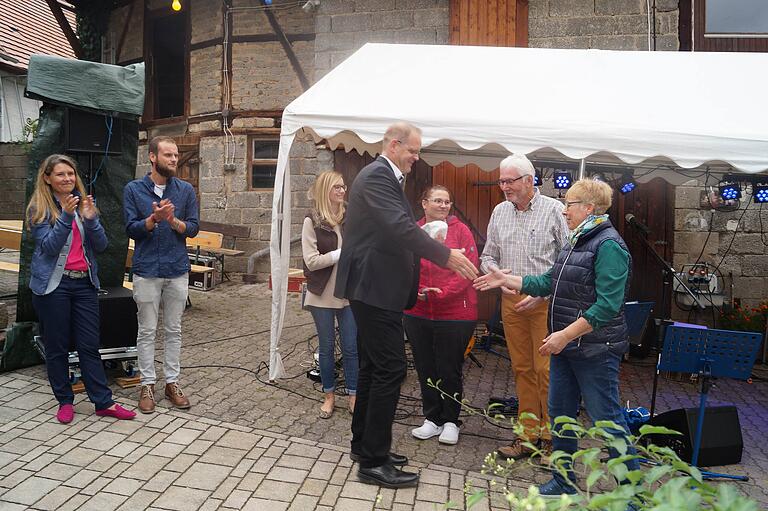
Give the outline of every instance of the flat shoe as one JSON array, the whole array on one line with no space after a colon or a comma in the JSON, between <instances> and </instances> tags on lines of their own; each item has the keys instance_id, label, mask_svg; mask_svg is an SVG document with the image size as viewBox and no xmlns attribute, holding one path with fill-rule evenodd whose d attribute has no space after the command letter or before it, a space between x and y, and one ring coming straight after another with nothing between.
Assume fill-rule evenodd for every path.
<instances>
[{"instance_id":1,"label":"flat shoe","mask_svg":"<svg viewBox=\"0 0 768 511\"><path fill-rule=\"evenodd\" d=\"M331 409L330 413L322 409L320 409L319 413L319 417L322 419L329 419L333 415L334 409Z\"/></svg>"},{"instance_id":2,"label":"flat shoe","mask_svg":"<svg viewBox=\"0 0 768 511\"><path fill-rule=\"evenodd\" d=\"M128 410L124 408L117 404L114 409L110 409L96 410L95 414L98 416L106 416L115 418L121 420L129 420L133 419L136 415L135 411Z\"/></svg>"}]
</instances>

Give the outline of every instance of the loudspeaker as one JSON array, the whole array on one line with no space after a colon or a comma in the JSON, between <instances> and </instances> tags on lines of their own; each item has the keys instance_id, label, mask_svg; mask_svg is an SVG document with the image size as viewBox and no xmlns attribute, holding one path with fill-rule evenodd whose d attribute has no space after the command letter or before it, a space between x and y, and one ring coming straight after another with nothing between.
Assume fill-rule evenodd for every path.
<instances>
[{"instance_id":1,"label":"loudspeaker","mask_svg":"<svg viewBox=\"0 0 768 511\"><path fill-rule=\"evenodd\" d=\"M95 114L74 108L67 108L65 112L65 151L73 153L91 153L117 155L122 154L122 119L114 117L110 118L100 114Z\"/></svg>"},{"instance_id":2,"label":"loudspeaker","mask_svg":"<svg viewBox=\"0 0 768 511\"><path fill-rule=\"evenodd\" d=\"M702 467L727 465L740 463L742 457L743 445L742 435L736 406L706 407L703 427L701 445L697 464ZM693 451L699 408L688 408L668 411L651 418L646 424L657 426L662 426L680 432L683 436L673 435L649 435L649 441L657 445L670 447L685 461L690 463L693 456Z\"/></svg>"},{"instance_id":3,"label":"loudspeaker","mask_svg":"<svg viewBox=\"0 0 768 511\"><path fill-rule=\"evenodd\" d=\"M121 286L102 288L99 293L100 327L100 348L115 348L136 346L136 341L138 329L137 320L137 308L131 290Z\"/></svg>"}]
</instances>

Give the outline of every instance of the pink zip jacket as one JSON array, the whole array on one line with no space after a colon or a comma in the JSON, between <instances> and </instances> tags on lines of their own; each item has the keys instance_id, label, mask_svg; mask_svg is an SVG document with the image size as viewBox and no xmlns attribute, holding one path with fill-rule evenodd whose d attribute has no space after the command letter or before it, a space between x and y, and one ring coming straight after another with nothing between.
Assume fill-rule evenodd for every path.
<instances>
[{"instance_id":1,"label":"pink zip jacket","mask_svg":"<svg viewBox=\"0 0 768 511\"><path fill-rule=\"evenodd\" d=\"M425 259L421 259L419 290L430 287L441 289L442 293L430 292L426 301L419 300L413 308L403 311L406 314L432 320L451 321L475 321L477 317L477 295L472 286L472 281L459 276L449 269L441 267ZM461 222L454 216L449 216L446 220L448 228L445 244L448 248L455 249L465 248L464 254L476 267L479 259L474 239L468 227ZM422 227L426 221L423 217L417 224Z\"/></svg>"}]
</instances>

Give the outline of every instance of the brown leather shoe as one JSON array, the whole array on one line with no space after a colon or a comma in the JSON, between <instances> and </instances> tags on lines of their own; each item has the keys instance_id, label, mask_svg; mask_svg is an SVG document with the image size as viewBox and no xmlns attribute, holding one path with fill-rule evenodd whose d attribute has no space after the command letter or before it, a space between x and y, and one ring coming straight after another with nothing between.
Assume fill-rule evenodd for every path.
<instances>
[{"instance_id":1,"label":"brown leather shoe","mask_svg":"<svg viewBox=\"0 0 768 511\"><path fill-rule=\"evenodd\" d=\"M173 407L180 409L189 409L191 406L189 399L185 396L177 382L167 383L165 387L165 397L172 403Z\"/></svg>"},{"instance_id":2,"label":"brown leather shoe","mask_svg":"<svg viewBox=\"0 0 768 511\"><path fill-rule=\"evenodd\" d=\"M155 411L154 384L150 384L148 385L142 385L140 391L140 397L138 403L138 408L141 413L145 414L149 414Z\"/></svg>"},{"instance_id":3,"label":"brown leather shoe","mask_svg":"<svg viewBox=\"0 0 768 511\"><path fill-rule=\"evenodd\" d=\"M515 459L515 460L527 457L529 457L534 451L522 444L526 441L520 438L516 438L511 445L498 448L497 452L499 456L505 459Z\"/></svg>"}]
</instances>

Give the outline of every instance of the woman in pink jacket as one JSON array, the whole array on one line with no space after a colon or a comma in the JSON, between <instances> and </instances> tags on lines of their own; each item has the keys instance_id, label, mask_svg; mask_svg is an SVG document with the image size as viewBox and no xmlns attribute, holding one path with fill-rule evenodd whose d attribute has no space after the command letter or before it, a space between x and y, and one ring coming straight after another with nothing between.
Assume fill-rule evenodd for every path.
<instances>
[{"instance_id":1,"label":"woman in pink jacket","mask_svg":"<svg viewBox=\"0 0 768 511\"><path fill-rule=\"evenodd\" d=\"M412 436L424 440L439 435L439 442L452 445L458 443L460 403L443 397L439 391L427 384L427 379L440 383L439 387L444 392L461 400L462 392L462 367L467 344L473 333L477 318L477 297L470 281L459 276L449 269L442 268L423 258L421 262L418 301L412 309L404 311L404 327L411 346L421 389L425 419L423 425L412 430ZM436 221L446 222L448 227L444 242L448 248L464 249L466 255L474 265L478 265L478 255L474 239L469 229L454 216L449 216L452 202L448 189L440 185L434 185L426 191L421 202L426 215L418 225Z\"/></svg>"}]
</instances>

